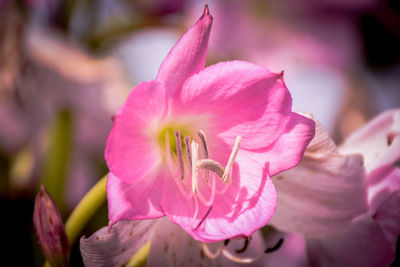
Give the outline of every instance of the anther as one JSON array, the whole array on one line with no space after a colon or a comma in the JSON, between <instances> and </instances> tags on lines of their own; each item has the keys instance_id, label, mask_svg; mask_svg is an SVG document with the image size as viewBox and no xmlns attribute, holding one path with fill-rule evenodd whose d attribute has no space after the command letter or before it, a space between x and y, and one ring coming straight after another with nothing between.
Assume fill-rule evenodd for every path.
<instances>
[{"instance_id":1,"label":"anther","mask_svg":"<svg viewBox=\"0 0 400 267\"><path fill-rule=\"evenodd\" d=\"M179 131L175 131L176 146L177 150L178 161L180 172L180 177L182 181L184 178L184 166L182 148L180 132Z\"/></svg>"},{"instance_id":2,"label":"anther","mask_svg":"<svg viewBox=\"0 0 400 267\"><path fill-rule=\"evenodd\" d=\"M236 157L239 147L241 139L241 136L237 136L235 142L234 147L231 153L227 164L225 168L224 173L222 177L222 181L227 184L229 184L231 183L231 179L229 175L229 173L233 166L234 161Z\"/></svg>"},{"instance_id":3,"label":"anther","mask_svg":"<svg viewBox=\"0 0 400 267\"><path fill-rule=\"evenodd\" d=\"M201 129L198 133L199 136L202 142L205 155L205 158L208 159L209 157L207 142L205 134Z\"/></svg>"},{"instance_id":4,"label":"anther","mask_svg":"<svg viewBox=\"0 0 400 267\"><path fill-rule=\"evenodd\" d=\"M198 133L198 134L203 145L203 147L205 159L208 159L209 157L207 142L205 133L201 130ZM205 171L205 181L208 182L209 178L209 171Z\"/></svg>"},{"instance_id":5,"label":"anther","mask_svg":"<svg viewBox=\"0 0 400 267\"><path fill-rule=\"evenodd\" d=\"M222 178L222 177L224 173L224 168L221 164L216 161L209 159L202 159L197 161L196 166L200 169L205 169L213 172Z\"/></svg>"},{"instance_id":6,"label":"anther","mask_svg":"<svg viewBox=\"0 0 400 267\"><path fill-rule=\"evenodd\" d=\"M246 251L250 241L250 238L246 237L244 237L244 246L240 249L236 250L236 253L242 253Z\"/></svg>"},{"instance_id":7,"label":"anther","mask_svg":"<svg viewBox=\"0 0 400 267\"><path fill-rule=\"evenodd\" d=\"M188 159L190 166L190 168L192 168L192 164L190 144L190 136L186 136L185 138L184 136L184 141L186 149L186 151Z\"/></svg>"},{"instance_id":8,"label":"anther","mask_svg":"<svg viewBox=\"0 0 400 267\"><path fill-rule=\"evenodd\" d=\"M263 252L265 253L269 253L273 252L277 250L279 250L279 249L282 245L284 240L282 237L274 246L270 247L269 247Z\"/></svg>"},{"instance_id":9,"label":"anther","mask_svg":"<svg viewBox=\"0 0 400 267\"><path fill-rule=\"evenodd\" d=\"M192 192L195 193L198 185L199 171L198 167L197 169L198 151L198 145L196 142L192 141L191 146L192 156L191 154L192 164Z\"/></svg>"}]
</instances>

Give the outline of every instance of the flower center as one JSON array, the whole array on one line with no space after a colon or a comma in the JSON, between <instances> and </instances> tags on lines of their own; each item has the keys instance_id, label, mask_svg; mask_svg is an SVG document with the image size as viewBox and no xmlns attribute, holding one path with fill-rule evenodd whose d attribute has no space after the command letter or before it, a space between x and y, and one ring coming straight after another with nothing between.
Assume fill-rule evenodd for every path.
<instances>
[{"instance_id":1,"label":"flower center","mask_svg":"<svg viewBox=\"0 0 400 267\"><path fill-rule=\"evenodd\" d=\"M193 135L189 128L181 128L180 125L174 125L162 129L158 137L158 141L163 151L164 158L171 171L174 180L181 194L189 201L194 201L195 209L192 219L192 225L193 231L196 231L211 212L216 194L223 194L228 188L231 183L231 172L235 158L239 148L241 137L237 137L228 161L225 168L218 162L209 158L209 150L206 135L202 130L198 131L197 137ZM205 213L199 217L199 203L209 208ZM217 189L217 180L221 180L223 186Z\"/></svg>"},{"instance_id":2,"label":"flower center","mask_svg":"<svg viewBox=\"0 0 400 267\"><path fill-rule=\"evenodd\" d=\"M174 159L177 155L177 145L175 136L175 132L181 132L183 136L188 136L192 138L193 138L192 129L188 126L183 124L179 124L177 123L175 124L169 124L163 127L158 133L157 138L157 142L158 144L161 149L163 155L167 154L172 155ZM183 142L183 137L181 137L181 142ZM167 146L168 144L169 149L168 151Z\"/></svg>"}]
</instances>

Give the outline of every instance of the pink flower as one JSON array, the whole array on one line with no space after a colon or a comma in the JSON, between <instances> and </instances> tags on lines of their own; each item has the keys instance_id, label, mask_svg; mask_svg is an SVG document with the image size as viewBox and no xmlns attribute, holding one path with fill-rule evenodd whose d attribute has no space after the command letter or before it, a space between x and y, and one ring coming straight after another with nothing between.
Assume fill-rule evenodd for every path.
<instances>
[{"instance_id":1,"label":"pink flower","mask_svg":"<svg viewBox=\"0 0 400 267\"><path fill-rule=\"evenodd\" d=\"M277 210L269 223L281 231L287 232L282 250L291 249L286 244L288 239L297 239L294 249L303 250L302 262L308 262L313 266L388 266L393 261L396 251L397 239L400 233L400 170L398 165L400 157L400 110L396 109L382 113L346 139L341 146L337 147L320 125L317 125L316 135L306 150L302 163L292 169L272 178L278 194Z\"/></svg>"},{"instance_id":2,"label":"pink flower","mask_svg":"<svg viewBox=\"0 0 400 267\"><path fill-rule=\"evenodd\" d=\"M155 80L141 83L135 87L117 114L106 146L105 157L110 170L107 187L110 225L121 220L149 219L165 216L180 226L196 240L209 242L222 240L237 236L248 236L268 222L275 210L276 194L270 176L293 167L298 164L308 143L314 135L314 122L292 111L292 100L280 74L273 73L262 67L243 61L224 62L205 68L207 45L212 22L207 6L196 24L189 29L172 49L162 64Z\"/></svg>"}]
</instances>

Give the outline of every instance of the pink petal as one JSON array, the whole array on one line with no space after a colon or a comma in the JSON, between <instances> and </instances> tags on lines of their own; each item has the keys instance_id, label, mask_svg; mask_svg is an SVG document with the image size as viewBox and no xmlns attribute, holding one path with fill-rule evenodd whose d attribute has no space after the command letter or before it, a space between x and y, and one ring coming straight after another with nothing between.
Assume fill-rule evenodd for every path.
<instances>
[{"instance_id":1,"label":"pink petal","mask_svg":"<svg viewBox=\"0 0 400 267\"><path fill-rule=\"evenodd\" d=\"M201 247L201 243L196 241L180 227L172 222L168 219L162 219L158 222L151 240L151 248L145 265L149 267L170 266L212 266L211 260L205 256Z\"/></svg>"},{"instance_id":2,"label":"pink petal","mask_svg":"<svg viewBox=\"0 0 400 267\"><path fill-rule=\"evenodd\" d=\"M207 212L208 208L200 203L199 215L194 224L192 220L195 208L193 199L190 201L184 198L176 188L175 184L165 182L161 202L162 208L168 217L174 222L178 224L196 240L208 242L224 240L230 238L238 236L250 236L253 232L267 224L271 217L275 209L276 193L271 181L266 171L267 168L252 160L249 157L250 152L239 150L236 162L240 164L234 166L232 178L232 183L229 188L224 194L216 195L212 210L200 226L195 230L196 227Z\"/></svg>"},{"instance_id":3,"label":"pink petal","mask_svg":"<svg viewBox=\"0 0 400 267\"><path fill-rule=\"evenodd\" d=\"M187 78L203 69L206 61L206 56L209 36L213 19L208 11L208 7L206 6L203 14L196 24L191 27L180 39L171 50L161 65L158 72L156 80L160 81L166 88L168 96L173 96L176 90L179 89Z\"/></svg>"},{"instance_id":4,"label":"pink petal","mask_svg":"<svg viewBox=\"0 0 400 267\"><path fill-rule=\"evenodd\" d=\"M272 144L285 130L291 114L291 97L282 79L282 75L272 73L265 68L246 62L234 61L220 63L209 67L188 79L183 86L181 96L181 104L175 112L179 113L190 110L190 114L196 115L200 114L209 119L208 135L217 136L232 146L237 135L242 135L241 149L259 149L264 148Z\"/></svg>"},{"instance_id":5,"label":"pink petal","mask_svg":"<svg viewBox=\"0 0 400 267\"><path fill-rule=\"evenodd\" d=\"M282 235L284 240L282 245L279 250L275 251L272 253L266 254L263 260L263 266L274 266L297 267L306 267L310 266L309 263L306 247L306 242L305 238L301 235L287 233Z\"/></svg>"},{"instance_id":6,"label":"pink petal","mask_svg":"<svg viewBox=\"0 0 400 267\"><path fill-rule=\"evenodd\" d=\"M299 233L313 237L334 234L340 231L346 226L350 224L355 217L367 211L366 191L366 187L363 179L364 175L362 163L362 157L358 155L346 156L342 156L336 151L328 152L324 154L314 150L315 146L320 147L325 151L326 146L314 143L310 152L305 154L301 163L296 167L273 177L273 181L277 191L278 196L276 212L271 220L271 224L278 229L286 232ZM316 138L320 141L327 141L330 139ZM318 131L317 137L322 132Z\"/></svg>"},{"instance_id":7,"label":"pink petal","mask_svg":"<svg viewBox=\"0 0 400 267\"><path fill-rule=\"evenodd\" d=\"M382 180L378 183L368 186L368 198L370 205L370 211L375 212L377 208L381 206L392 194L394 192L400 190L400 169L396 168Z\"/></svg>"},{"instance_id":8,"label":"pink petal","mask_svg":"<svg viewBox=\"0 0 400 267\"><path fill-rule=\"evenodd\" d=\"M166 109L165 89L158 81L142 82L133 89L125 103L116 116L114 122L112 129L108 138L105 153L105 158L111 173L112 173L122 180L129 183L133 182L142 178L157 164L160 159L160 154L154 143L153 139L148 132L151 125L158 122L163 116Z\"/></svg>"},{"instance_id":9,"label":"pink petal","mask_svg":"<svg viewBox=\"0 0 400 267\"><path fill-rule=\"evenodd\" d=\"M285 131L271 146L266 149L266 152L260 153L262 158L267 159L269 164L269 172L271 176L294 167L299 164L308 145L312 138L314 137L315 125L314 121L296 113L291 113L291 119L288 124Z\"/></svg>"},{"instance_id":10,"label":"pink petal","mask_svg":"<svg viewBox=\"0 0 400 267\"><path fill-rule=\"evenodd\" d=\"M80 241L80 250L85 267L98 267L102 266L106 267L111 266L121 266L127 262L139 249L149 241L157 224L154 220L142 220L140 221L121 221L113 225L110 230L105 226L88 238L82 237Z\"/></svg>"},{"instance_id":11,"label":"pink petal","mask_svg":"<svg viewBox=\"0 0 400 267\"><path fill-rule=\"evenodd\" d=\"M385 177L389 172L395 168L395 163L400 160L400 109L393 109L385 112L379 115L349 137L346 140L340 148L341 153L350 154L359 153L363 155L368 177L370 183L374 183Z\"/></svg>"},{"instance_id":12,"label":"pink petal","mask_svg":"<svg viewBox=\"0 0 400 267\"><path fill-rule=\"evenodd\" d=\"M150 219L164 216L164 214L160 207L161 186L156 184L162 184L163 174L157 169L155 169L141 180L130 183L124 182L110 172L107 181L108 212L110 224L114 223L121 220Z\"/></svg>"},{"instance_id":13,"label":"pink petal","mask_svg":"<svg viewBox=\"0 0 400 267\"><path fill-rule=\"evenodd\" d=\"M377 210L373 216L373 217L377 223L381 228L387 241L390 243L392 251L396 251L397 240L400 235L400 189L391 195Z\"/></svg>"},{"instance_id":14,"label":"pink petal","mask_svg":"<svg viewBox=\"0 0 400 267\"><path fill-rule=\"evenodd\" d=\"M371 217L365 217L356 223L349 229L338 235L323 239L312 239L307 241L308 252L312 266L319 266L336 267L343 266L366 267L384 266L388 266L393 258L395 252L390 250L389 244L383 235L382 231Z\"/></svg>"},{"instance_id":15,"label":"pink petal","mask_svg":"<svg viewBox=\"0 0 400 267\"><path fill-rule=\"evenodd\" d=\"M230 253L237 257L245 258L246 257L258 259L249 264L237 263L230 262L227 258L220 256L217 261L223 266L235 267L246 266L256 267L261 266L273 266L296 267L305 267L309 266L306 250L306 244L305 239L301 235L285 234L267 227L264 232L258 231L253 234L246 250L240 253L236 253L236 250L243 248L244 240L242 239L234 239L230 240L227 246L224 246ZM282 238L283 242L279 249L268 253L263 253L267 249L276 246L278 242Z\"/></svg>"},{"instance_id":16,"label":"pink petal","mask_svg":"<svg viewBox=\"0 0 400 267\"><path fill-rule=\"evenodd\" d=\"M368 214L360 218L352 224L352 226L343 232L331 237L322 239L310 239L307 243L309 254L313 265L320 266L347 266L364 267L389 266L394 259L397 239L400 233L400 215L399 217L400 196L399 191L388 201L380 207L376 214L372 217Z\"/></svg>"}]
</instances>

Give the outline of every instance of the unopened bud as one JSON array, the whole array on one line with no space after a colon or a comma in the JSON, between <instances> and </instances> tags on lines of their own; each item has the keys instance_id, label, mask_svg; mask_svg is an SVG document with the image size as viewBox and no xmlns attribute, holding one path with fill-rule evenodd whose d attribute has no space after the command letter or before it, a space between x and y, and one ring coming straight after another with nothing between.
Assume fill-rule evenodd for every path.
<instances>
[{"instance_id":1,"label":"unopened bud","mask_svg":"<svg viewBox=\"0 0 400 267\"><path fill-rule=\"evenodd\" d=\"M44 186L42 185L39 192L36 197L35 201L33 217L33 222L39 244L45 257L49 262L51 266L68 266L70 252L68 239L65 231L65 227L62 220L61 215L54 201L49 194Z\"/></svg>"}]
</instances>

